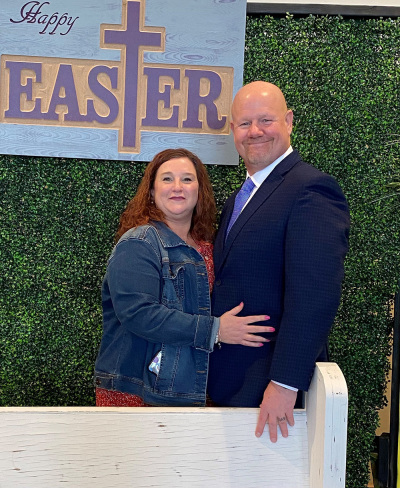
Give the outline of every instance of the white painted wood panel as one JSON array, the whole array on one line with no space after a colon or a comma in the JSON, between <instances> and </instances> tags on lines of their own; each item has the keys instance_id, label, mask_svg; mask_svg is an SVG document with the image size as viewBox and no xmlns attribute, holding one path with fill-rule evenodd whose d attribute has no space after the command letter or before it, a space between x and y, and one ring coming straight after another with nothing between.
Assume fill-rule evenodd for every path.
<instances>
[{"instance_id":1,"label":"white painted wood panel","mask_svg":"<svg viewBox=\"0 0 400 488\"><path fill-rule=\"evenodd\" d=\"M345 487L347 422L348 410L348 397L347 386L343 374L335 363L319 363L314 374L306 404L308 421L309 460L310 470L310 488L340 488Z\"/></svg>"},{"instance_id":2,"label":"white painted wood panel","mask_svg":"<svg viewBox=\"0 0 400 488\"><path fill-rule=\"evenodd\" d=\"M2 414L3 435L0 450L0 486L20 488L89 487L105 488L137 486L142 487L202 487L206 486L259 488L261 480L268 479L271 487L293 488L292 480L285 478L289 470L298 481L296 488L308 487L308 457L306 441L306 419L303 413L296 413L297 426L291 431L291 437L272 444L265 435L258 440L253 434L258 411L237 409L173 409L146 408L137 409L90 408L86 409L25 410L8 412L6 422Z\"/></svg>"},{"instance_id":3,"label":"white painted wood panel","mask_svg":"<svg viewBox=\"0 0 400 488\"><path fill-rule=\"evenodd\" d=\"M35 155L45 157L58 157L96 159L138 161L150 162L155 154L159 151L173 147L184 147L198 154L205 164L217 161L221 164L238 164L238 156L234 146L232 134L228 136L215 136L211 139L200 134L155 132L143 132L141 138L143 148L139 154L118 153L118 131L114 130L79 128L66 128L42 126L30 125L26 126L18 125L0 125L0 138L2 142L2 154ZM156 140L157 148L153 147Z\"/></svg>"},{"instance_id":4,"label":"white painted wood panel","mask_svg":"<svg viewBox=\"0 0 400 488\"><path fill-rule=\"evenodd\" d=\"M316 375L308 396L307 409L295 411L295 425L286 439L279 437L276 444L271 443L266 432L260 439L253 435L259 409L205 408L11 408L0 408L1 437L0 450L0 488L100 488L133 487L198 488L209 487L260 488L344 488L344 477L334 478L344 467L345 454L337 457L335 452L345 453L346 429L342 429L347 397L343 377L335 364L330 363L325 367L317 367ZM312 476L311 485L309 469L318 471L322 476ZM331 437L324 440L324 431ZM342 408L337 409L339 397ZM309 464L309 447L312 455ZM315 421L318 425L310 426Z\"/></svg>"}]
</instances>

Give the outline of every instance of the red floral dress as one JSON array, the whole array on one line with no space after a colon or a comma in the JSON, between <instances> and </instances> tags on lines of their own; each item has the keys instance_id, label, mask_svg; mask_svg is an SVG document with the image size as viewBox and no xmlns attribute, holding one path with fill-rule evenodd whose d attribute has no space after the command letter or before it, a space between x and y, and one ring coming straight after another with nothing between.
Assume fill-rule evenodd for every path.
<instances>
[{"instance_id":1,"label":"red floral dress","mask_svg":"<svg viewBox=\"0 0 400 488\"><path fill-rule=\"evenodd\" d=\"M103 407L146 407L151 405L144 403L141 397L127 393L99 388L96 388L96 406ZM207 271L210 290L210 294L213 287L215 277L214 273L213 250L213 246L211 242L202 241L199 244L197 249L204 259Z\"/></svg>"}]
</instances>

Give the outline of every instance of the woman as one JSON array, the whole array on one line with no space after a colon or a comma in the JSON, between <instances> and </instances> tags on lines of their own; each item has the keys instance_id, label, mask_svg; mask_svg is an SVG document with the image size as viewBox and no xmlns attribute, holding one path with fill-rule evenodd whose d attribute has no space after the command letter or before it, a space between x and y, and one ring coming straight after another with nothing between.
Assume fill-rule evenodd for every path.
<instances>
[{"instance_id":1,"label":"woman","mask_svg":"<svg viewBox=\"0 0 400 488\"><path fill-rule=\"evenodd\" d=\"M129 203L120 220L120 224L116 237L118 241L110 257L102 289L103 317L103 336L95 368L96 402L98 406L142 406L146 405L165 406L205 406L209 354L218 342L260 347L268 340L252 333L273 332L271 327L248 325L269 318L265 316L235 317L243 307L243 303L218 318L210 315L210 291L213 279L212 248L216 209L211 185L205 167L197 156L184 149L169 149L158 153L147 167L136 195Z\"/></svg>"}]
</instances>

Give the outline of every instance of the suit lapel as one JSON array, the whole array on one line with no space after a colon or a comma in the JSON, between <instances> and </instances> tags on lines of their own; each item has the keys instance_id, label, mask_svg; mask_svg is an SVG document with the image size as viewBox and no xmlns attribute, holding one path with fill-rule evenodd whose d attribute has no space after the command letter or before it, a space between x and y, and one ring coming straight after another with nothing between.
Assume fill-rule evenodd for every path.
<instances>
[{"instance_id":1,"label":"suit lapel","mask_svg":"<svg viewBox=\"0 0 400 488\"><path fill-rule=\"evenodd\" d=\"M239 189L227 200L224 210L215 244L215 269L216 275L222 266L228 254L233 243L244 225L264 202L268 199L284 180L286 173L292 169L295 164L301 160L298 152L295 150L282 161L279 164L265 180L239 216L230 231L225 244L225 235L229 220L233 210L235 197Z\"/></svg>"}]
</instances>

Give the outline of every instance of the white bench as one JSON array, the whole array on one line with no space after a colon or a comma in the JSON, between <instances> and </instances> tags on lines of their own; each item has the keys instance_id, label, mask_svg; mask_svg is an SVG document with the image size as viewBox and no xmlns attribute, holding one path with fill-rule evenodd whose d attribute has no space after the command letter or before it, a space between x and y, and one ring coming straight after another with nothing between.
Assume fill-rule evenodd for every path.
<instances>
[{"instance_id":1,"label":"white bench","mask_svg":"<svg viewBox=\"0 0 400 488\"><path fill-rule=\"evenodd\" d=\"M148 488L221 488L226 487L249 488L345 488L345 474L347 415L347 391L345 379L335 363L318 363L306 401L306 410L295 410L295 426L290 429L288 438L279 437L276 444L270 443L267 430L260 439L254 435L258 409L225 408L126 408L67 407L0 408L1 441L0 446L0 488Z\"/></svg>"}]
</instances>

